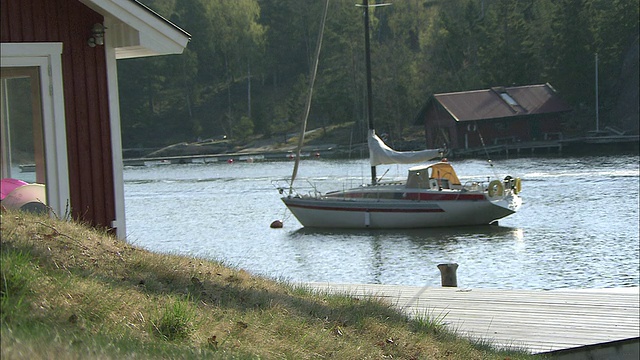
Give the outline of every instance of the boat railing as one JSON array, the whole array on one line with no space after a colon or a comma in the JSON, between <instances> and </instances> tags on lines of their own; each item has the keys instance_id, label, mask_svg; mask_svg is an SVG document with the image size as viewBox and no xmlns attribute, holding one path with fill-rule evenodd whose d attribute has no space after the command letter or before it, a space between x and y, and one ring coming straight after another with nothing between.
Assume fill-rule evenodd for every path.
<instances>
[{"instance_id":1,"label":"boat railing","mask_svg":"<svg viewBox=\"0 0 640 360\"><path fill-rule=\"evenodd\" d=\"M290 180L284 179L280 179L278 180L272 180L271 183L281 195L289 196L294 197L320 197L322 194L312 182L308 182L308 186L301 186L291 187Z\"/></svg>"},{"instance_id":2,"label":"boat railing","mask_svg":"<svg viewBox=\"0 0 640 360\"><path fill-rule=\"evenodd\" d=\"M517 195L520 190L519 180L509 176L502 180L496 179L492 180L488 179L487 181L467 181L462 187L463 191L487 193L489 197L493 198L493 199L506 197L510 195Z\"/></svg>"},{"instance_id":3,"label":"boat railing","mask_svg":"<svg viewBox=\"0 0 640 360\"><path fill-rule=\"evenodd\" d=\"M485 185L485 183L481 181L468 181L463 184L462 189L463 191L476 192L483 192L487 190L488 186L489 185Z\"/></svg>"},{"instance_id":4,"label":"boat railing","mask_svg":"<svg viewBox=\"0 0 640 360\"><path fill-rule=\"evenodd\" d=\"M404 185L405 183L404 181L394 180L389 180L391 181L377 182L374 184L366 184L362 186L374 186L378 187L385 186L393 186Z\"/></svg>"}]
</instances>

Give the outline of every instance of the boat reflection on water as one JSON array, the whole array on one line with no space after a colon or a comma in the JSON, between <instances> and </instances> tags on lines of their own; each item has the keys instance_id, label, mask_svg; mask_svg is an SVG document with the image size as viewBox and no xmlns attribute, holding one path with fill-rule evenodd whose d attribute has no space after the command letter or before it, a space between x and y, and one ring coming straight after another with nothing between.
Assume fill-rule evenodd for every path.
<instances>
[{"instance_id":1,"label":"boat reflection on water","mask_svg":"<svg viewBox=\"0 0 640 360\"><path fill-rule=\"evenodd\" d=\"M487 225L476 226L389 230L379 229L374 230L360 229L316 229L303 227L287 234L299 271L308 271L312 281L321 282L390 284L439 287L440 283L439 263L459 263L460 286L483 285L486 279L494 280L501 275L489 274L486 270L495 267L495 252L511 252L520 253L526 246L521 228ZM516 255L501 264L510 268L518 268ZM510 284L510 278L499 280L503 284ZM481 281L474 279L479 276Z\"/></svg>"},{"instance_id":2,"label":"boat reflection on water","mask_svg":"<svg viewBox=\"0 0 640 360\"><path fill-rule=\"evenodd\" d=\"M520 228L508 227L496 225L480 225L476 226L448 227L430 228L408 229L340 229L312 228L302 227L288 234L292 239L301 240L311 240L331 238L339 239L362 238L369 238L395 240L409 240L415 242L450 241L473 240L512 241L522 241L524 237L524 231Z\"/></svg>"}]
</instances>

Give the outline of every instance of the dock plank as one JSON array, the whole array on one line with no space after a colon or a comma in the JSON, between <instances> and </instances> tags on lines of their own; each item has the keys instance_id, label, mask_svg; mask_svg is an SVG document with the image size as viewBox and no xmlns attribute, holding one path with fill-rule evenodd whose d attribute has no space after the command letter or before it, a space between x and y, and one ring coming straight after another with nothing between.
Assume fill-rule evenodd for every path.
<instances>
[{"instance_id":1,"label":"dock plank","mask_svg":"<svg viewBox=\"0 0 640 360\"><path fill-rule=\"evenodd\" d=\"M434 288L371 284L347 284L307 283L306 287L318 292L339 293L357 297L375 297L383 299L413 317L428 317L441 320L449 329L469 338L484 340L501 347L512 347L538 353L566 349L640 337L640 288L577 290L504 290L482 289Z\"/></svg>"}]
</instances>

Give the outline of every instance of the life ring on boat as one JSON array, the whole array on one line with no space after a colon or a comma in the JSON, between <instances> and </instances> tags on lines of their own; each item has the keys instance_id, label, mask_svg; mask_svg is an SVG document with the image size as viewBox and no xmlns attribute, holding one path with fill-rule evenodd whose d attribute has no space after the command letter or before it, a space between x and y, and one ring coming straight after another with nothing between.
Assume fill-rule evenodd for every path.
<instances>
[{"instance_id":1,"label":"life ring on boat","mask_svg":"<svg viewBox=\"0 0 640 360\"><path fill-rule=\"evenodd\" d=\"M502 182L498 180L494 180L489 183L488 189L488 193L489 197L500 196L502 196L504 192L504 188Z\"/></svg>"},{"instance_id":2,"label":"life ring on boat","mask_svg":"<svg viewBox=\"0 0 640 360\"><path fill-rule=\"evenodd\" d=\"M516 178L514 184L514 189L513 187L514 193L516 195L521 192L521 180L520 178Z\"/></svg>"}]
</instances>

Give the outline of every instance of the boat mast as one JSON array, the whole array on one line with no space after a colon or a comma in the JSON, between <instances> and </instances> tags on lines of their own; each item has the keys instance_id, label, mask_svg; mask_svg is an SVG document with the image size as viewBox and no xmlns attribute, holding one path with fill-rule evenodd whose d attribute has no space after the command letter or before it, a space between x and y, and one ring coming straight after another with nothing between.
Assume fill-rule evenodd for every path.
<instances>
[{"instance_id":1,"label":"boat mast","mask_svg":"<svg viewBox=\"0 0 640 360\"><path fill-rule=\"evenodd\" d=\"M598 92L598 55L599 54L595 53L595 104L596 124L596 132L599 132L599 110L598 97L599 99Z\"/></svg>"},{"instance_id":2,"label":"boat mast","mask_svg":"<svg viewBox=\"0 0 640 360\"><path fill-rule=\"evenodd\" d=\"M373 105L371 75L370 44L369 29L369 5L368 0L363 0L362 5L364 9L364 25L365 47L366 78L367 82L367 106L368 126L369 130L374 130L373 113ZM377 181L376 170L376 165L371 165L371 183L375 185Z\"/></svg>"}]
</instances>

